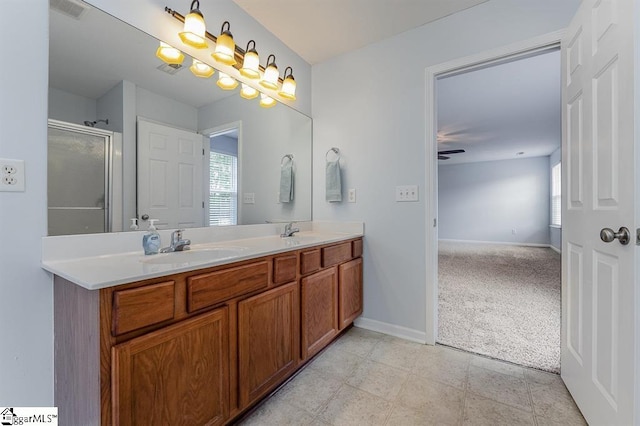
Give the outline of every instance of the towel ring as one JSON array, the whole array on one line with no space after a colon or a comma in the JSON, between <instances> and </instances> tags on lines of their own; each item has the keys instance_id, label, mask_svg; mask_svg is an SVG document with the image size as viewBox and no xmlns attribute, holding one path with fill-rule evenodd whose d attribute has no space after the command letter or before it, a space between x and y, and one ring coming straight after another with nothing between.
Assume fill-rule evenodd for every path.
<instances>
[{"instance_id":1,"label":"towel ring","mask_svg":"<svg viewBox=\"0 0 640 426\"><path fill-rule=\"evenodd\" d=\"M282 157L281 162L281 166L282 166L287 158L292 162L293 160L293 154L286 154Z\"/></svg>"},{"instance_id":2,"label":"towel ring","mask_svg":"<svg viewBox=\"0 0 640 426\"><path fill-rule=\"evenodd\" d=\"M327 151L325 155L325 158L328 162L328 154L329 156L330 152L334 152L337 156L338 161L340 158L339 148L333 147Z\"/></svg>"}]
</instances>

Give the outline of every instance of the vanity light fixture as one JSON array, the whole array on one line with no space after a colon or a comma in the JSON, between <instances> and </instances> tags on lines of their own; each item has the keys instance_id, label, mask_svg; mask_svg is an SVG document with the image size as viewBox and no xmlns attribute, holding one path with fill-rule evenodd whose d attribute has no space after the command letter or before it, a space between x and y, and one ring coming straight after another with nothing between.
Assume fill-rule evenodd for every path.
<instances>
[{"instance_id":1,"label":"vanity light fixture","mask_svg":"<svg viewBox=\"0 0 640 426\"><path fill-rule=\"evenodd\" d=\"M230 23L226 20L222 25L221 30L221 34L217 37L215 49L212 55L218 62L231 66L235 65L237 63L235 59L235 43L232 35L230 32ZM226 24L226 30L224 29Z\"/></svg>"},{"instance_id":2,"label":"vanity light fixture","mask_svg":"<svg viewBox=\"0 0 640 426\"><path fill-rule=\"evenodd\" d=\"M259 105L264 108L270 108L276 105L276 100L263 93L260 94L261 99L260 100Z\"/></svg>"},{"instance_id":3,"label":"vanity light fixture","mask_svg":"<svg viewBox=\"0 0 640 426\"><path fill-rule=\"evenodd\" d=\"M246 99L253 99L257 97L259 93L259 91L252 87L247 85L244 83L242 83L242 87L240 92L240 96Z\"/></svg>"},{"instance_id":4,"label":"vanity light fixture","mask_svg":"<svg viewBox=\"0 0 640 426\"><path fill-rule=\"evenodd\" d=\"M287 100L296 101L296 85L291 66L285 69L284 78L280 78L274 54L269 55L265 68L260 64L255 41L251 39L247 44L246 51L235 45L228 21L224 21L221 27L221 32L218 37L206 31L202 14L199 10L199 0L194 0L191 5L191 13L185 17L166 6L165 11L178 21L184 24L184 31L178 34L185 43L195 47L207 47L206 39L215 43L215 47L211 56L218 62L232 67L239 71L241 76L248 79L257 79L262 87L277 92L280 98ZM165 43L161 43L156 55L169 64L181 64L184 56L181 52ZM226 90L232 90L240 83L228 74L220 73L217 85ZM250 99L256 96L261 91L244 84L240 95ZM210 66L201 62L199 64L195 62L190 69L197 76L206 78L208 71L200 73L198 71ZM278 101L265 94L260 105L267 107L273 106ZM192 40L194 34L204 42L204 46L197 46L186 40ZM193 14L196 24L191 27L187 23Z\"/></svg>"},{"instance_id":5,"label":"vanity light fixture","mask_svg":"<svg viewBox=\"0 0 640 426\"><path fill-rule=\"evenodd\" d=\"M209 47L206 41L206 28L204 18L199 9L199 0L193 0L191 4L191 11L185 18L183 31L178 34L183 42L188 45L200 49Z\"/></svg>"},{"instance_id":6,"label":"vanity light fixture","mask_svg":"<svg viewBox=\"0 0 640 426\"><path fill-rule=\"evenodd\" d=\"M248 78L253 79L257 79L260 77L259 64L259 57L258 53L255 48L255 40L251 40L247 43L247 47L244 55L242 67L239 71L242 75ZM253 43L253 47L249 46Z\"/></svg>"},{"instance_id":7,"label":"vanity light fixture","mask_svg":"<svg viewBox=\"0 0 640 426\"><path fill-rule=\"evenodd\" d=\"M233 78L227 74L223 73L224 72L219 72L219 76L218 78L217 85L224 90L231 90L235 89L238 85L238 81Z\"/></svg>"},{"instance_id":8,"label":"vanity light fixture","mask_svg":"<svg viewBox=\"0 0 640 426\"><path fill-rule=\"evenodd\" d=\"M290 100L296 100L295 92L296 90L296 83L292 73L292 67L288 66L285 70L283 80L282 88L278 94L283 98ZM289 72L289 74L286 73Z\"/></svg>"},{"instance_id":9,"label":"vanity light fixture","mask_svg":"<svg viewBox=\"0 0 640 426\"><path fill-rule=\"evenodd\" d=\"M156 51L156 56L168 64L180 64L184 61L184 56L181 51L161 41L160 45Z\"/></svg>"},{"instance_id":10,"label":"vanity light fixture","mask_svg":"<svg viewBox=\"0 0 640 426\"><path fill-rule=\"evenodd\" d=\"M266 65L263 78L260 83L263 87L274 90L278 89L278 81L279 75L277 66L275 62L275 55L271 54L267 60L267 65Z\"/></svg>"},{"instance_id":11,"label":"vanity light fixture","mask_svg":"<svg viewBox=\"0 0 640 426\"><path fill-rule=\"evenodd\" d=\"M207 78L211 77L214 73L214 69L210 66L192 57L192 64L189 69L195 76L203 78Z\"/></svg>"}]
</instances>

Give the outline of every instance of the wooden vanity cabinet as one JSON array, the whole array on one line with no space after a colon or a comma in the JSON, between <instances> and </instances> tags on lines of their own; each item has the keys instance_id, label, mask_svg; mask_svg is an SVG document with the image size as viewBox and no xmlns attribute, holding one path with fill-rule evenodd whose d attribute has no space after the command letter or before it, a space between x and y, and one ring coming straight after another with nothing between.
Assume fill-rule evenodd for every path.
<instances>
[{"instance_id":1,"label":"wooden vanity cabinet","mask_svg":"<svg viewBox=\"0 0 640 426\"><path fill-rule=\"evenodd\" d=\"M297 282L292 282L238 302L238 349L239 371L239 393L240 409L245 408L271 390L289 376L298 367L299 351L299 295Z\"/></svg>"},{"instance_id":2,"label":"wooden vanity cabinet","mask_svg":"<svg viewBox=\"0 0 640 426\"><path fill-rule=\"evenodd\" d=\"M338 314L338 273L337 268L333 267L308 276L301 279L301 310L302 332L302 358L307 359L314 355L328 344L339 333Z\"/></svg>"},{"instance_id":3,"label":"wooden vanity cabinet","mask_svg":"<svg viewBox=\"0 0 640 426\"><path fill-rule=\"evenodd\" d=\"M339 266L339 326L340 330L344 329L354 321L363 311L363 265L362 258L358 258L350 261Z\"/></svg>"},{"instance_id":4,"label":"wooden vanity cabinet","mask_svg":"<svg viewBox=\"0 0 640 426\"><path fill-rule=\"evenodd\" d=\"M124 426L169 424L174 425L222 425L229 417L229 339L228 308L221 308L138 337L112 347L112 388L113 420L115 424Z\"/></svg>"},{"instance_id":5,"label":"wooden vanity cabinet","mask_svg":"<svg viewBox=\"0 0 640 426\"><path fill-rule=\"evenodd\" d=\"M143 425L152 424L207 426L230 424L285 381L307 361L325 347L362 312L362 249L361 238L321 245L203 269L179 273L92 291L57 276L54 280L55 372L54 401L59 408L61 424Z\"/></svg>"}]
</instances>

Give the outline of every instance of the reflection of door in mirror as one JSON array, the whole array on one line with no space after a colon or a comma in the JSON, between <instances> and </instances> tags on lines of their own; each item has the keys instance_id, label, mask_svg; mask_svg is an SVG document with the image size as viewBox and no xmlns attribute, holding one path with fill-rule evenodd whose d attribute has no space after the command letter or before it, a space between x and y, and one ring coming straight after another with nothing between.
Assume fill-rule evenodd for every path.
<instances>
[{"instance_id":1,"label":"reflection of door in mirror","mask_svg":"<svg viewBox=\"0 0 640 426\"><path fill-rule=\"evenodd\" d=\"M210 153L209 151L208 208L207 217L209 226L215 226L234 225L238 224L238 128L227 130L211 134L209 140Z\"/></svg>"},{"instance_id":2,"label":"reflection of door in mirror","mask_svg":"<svg viewBox=\"0 0 640 426\"><path fill-rule=\"evenodd\" d=\"M48 236L110 232L113 220L112 213L113 188L110 184L110 175L112 171L111 155L115 137L120 136L112 132L49 119L48 129Z\"/></svg>"},{"instance_id":3,"label":"reflection of door in mirror","mask_svg":"<svg viewBox=\"0 0 640 426\"><path fill-rule=\"evenodd\" d=\"M202 187L203 183L204 137L194 132L175 128L144 119L138 117L137 126L137 144L138 148L137 173L138 186L137 195L137 211L141 229L147 229L147 219L157 219L158 229L204 227L204 204Z\"/></svg>"}]
</instances>

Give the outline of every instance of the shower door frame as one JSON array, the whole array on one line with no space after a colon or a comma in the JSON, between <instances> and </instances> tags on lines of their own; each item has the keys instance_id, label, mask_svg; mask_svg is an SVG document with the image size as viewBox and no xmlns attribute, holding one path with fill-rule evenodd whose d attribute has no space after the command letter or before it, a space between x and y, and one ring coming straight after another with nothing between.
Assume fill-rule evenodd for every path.
<instances>
[{"instance_id":1,"label":"shower door frame","mask_svg":"<svg viewBox=\"0 0 640 426\"><path fill-rule=\"evenodd\" d=\"M48 129L54 129L72 132L87 135L95 136L104 138L105 142L105 180L104 233L112 232L113 228L113 211L114 199L113 188L114 186L112 181L114 176L113 170L114 142L114 137L117 133L110 131L101 129L52 119L48 119ZM50 209L48 201L47 203L47 210Z\"/></svg>"}]
</instances>

